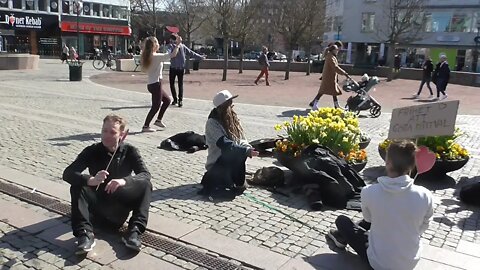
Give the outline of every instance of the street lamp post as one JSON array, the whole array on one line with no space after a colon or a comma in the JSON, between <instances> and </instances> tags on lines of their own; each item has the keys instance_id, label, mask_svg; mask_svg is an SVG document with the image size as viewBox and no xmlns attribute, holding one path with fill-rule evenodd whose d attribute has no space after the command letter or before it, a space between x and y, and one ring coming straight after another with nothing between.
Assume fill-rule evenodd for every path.
<instances>
[{"instance_id":1,"label":"street lamp post","mask_svg":"<svg viewBox=\"0 0 480 270\"><path fill-rule=\"evenodd\" d=\"M80 44L79 38L80 40L79 23L79 18L80 12L81 12L83 7L82 6L82 1L84 0L75 0L74 2L74 6L76 14L77 19L76 21L77 39L77 47L76 49L78 56L80 52L79 42Z\"/></svg>"}]
</instances>

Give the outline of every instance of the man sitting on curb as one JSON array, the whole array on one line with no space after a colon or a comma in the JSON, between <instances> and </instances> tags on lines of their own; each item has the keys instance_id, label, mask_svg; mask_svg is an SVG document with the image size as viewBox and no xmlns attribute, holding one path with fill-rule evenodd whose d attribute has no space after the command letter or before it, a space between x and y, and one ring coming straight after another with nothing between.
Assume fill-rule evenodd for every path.
<instances>
[{"instance_id":1,"label":"man sitting on curb","mask_svg":"<svg viewBox=\"0 0 480 270\"><path fill-rule=\"evenodd\" d=\"M416 147L412 141L392 142L387 150L386 163L387 176L377 178L379 183L362 188L361 197L361 206L364 219L363 224L356 225L348 217L341 215L335 221L338 230L331 230L327 237L333 240L337 247L344 248L348 243L362 259L375 269L414 269L420 257L420 243L422 233L428 228L429 222L433 214L433 197L430 191L423 187L415 185L413 179L409 177L409 172L414 168ZM369 231L366 222L371 223Z\"/></svg>"},{"instance_id":2,"label":"man sitting on curb","mask_svg":"<svg viewBox=\"0 0 480 270\"><path fill-rule=\"evenodd\" d=\"M101 135L101 143L97 143L87 147L80 153L73 163L66 168L63 174L63 179L70 184L72 226L73 234L78 240L76 254L83 254L92 250L95 245L92 223L90 219L110 228L117 229L123 225L131 210L133 212L129 222L127 236L122 239L127 247L139 251L141 246L140 236L146 229L151 197L152 186L150 180L151 176L144 163L138 151L134 146L123 143L121 139L126 135L126 122L122 117L112 114L104 117ZM81 173L88 168L88 174ZM131 176L132 171L136 174Z\"/></svg>"}]
</instances>

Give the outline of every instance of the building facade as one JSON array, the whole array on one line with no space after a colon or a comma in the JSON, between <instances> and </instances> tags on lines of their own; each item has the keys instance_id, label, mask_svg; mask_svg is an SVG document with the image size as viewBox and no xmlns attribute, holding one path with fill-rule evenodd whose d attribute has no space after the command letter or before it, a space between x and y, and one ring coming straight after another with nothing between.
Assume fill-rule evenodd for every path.
<instances>
[{"instance_id":1,"label":"building facade","mask_svg":"<svg viewBox=\"0 0 480 270\"><path fill-rule=\"evenodd\" d=\"M78 53L82 56L92 53L95 47L108 47L115 52L125 52L128 40L131 34L130 21L130 5L128 0L94 0L88 1L66 0L0 0L0 51L37 54L48 56L60 56L63 43L70 47L75 47Z\"/></svg>"},{"instance_id":2,"label":"building facade","mask_svg":"<svg viewBox=\"0 0 480 270\"><path fill-rule=\"evenodd\" d=\"M395 53L400 54L402 65L409 67L419 67L426 57L431 57L435 63L441 53L447 55L450 65L457 70L473 72L480 72L480 66L478 59L478 52L480 45L480 0L427 0L425 4L423 10L420 14L423 19L420 28L415 40L405 44L398 44L399 49ZM385 61L387 48L385 42L389 18L387 0L333 0L333 2L344 2L338 5L337 16L341 17L340 39L347 44L346 61L351 63L370 64L377 64ZM335 30L332 22L332 30L329 34L333 34Z\"/></svg>"}]
</instances>

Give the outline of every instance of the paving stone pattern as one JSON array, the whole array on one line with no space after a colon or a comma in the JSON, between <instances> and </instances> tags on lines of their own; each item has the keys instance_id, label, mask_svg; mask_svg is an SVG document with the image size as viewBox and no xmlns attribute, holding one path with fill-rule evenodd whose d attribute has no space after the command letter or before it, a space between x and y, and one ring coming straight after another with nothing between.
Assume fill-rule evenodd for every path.
<instances>
[{"instance_id":1,"label":"paving stone pattern","mask_svg":"<svg viewBox=\"0 0 480 270\"><path fill-rule=\"evenodd\" d=\"M327 209L317 212L310 211L305 199L301 194L291 193L289 197L271 193L263 189L250 188L247 192L260 200L309 224L309 227L296 223L278 212L274 212L242 195L231 201L210 202L197 195L206 157L206 151L189 154L156 149L160 141L174 134L191 130L202 134L207 116L212 107L211 102L185 99L184 108L170 107L165 116L166 130L154 133L139 133L150 104L150 96L145 93L121 91L91 83L86 79L78 83L66 82L67 71L59 70L54 73L45 70L46 62L41 62L42 68L38 71L18 73L12 72L2 72L0 92L0 121L2 125L0 132L0 164L12 168L53 181L61 182L62 171L84 147L99 141L100 122L106 114L114 112L128 117L130 133L126 140L139 148L152 174L154 187L151 212L215 231L220 234L290 256L309 256L320 248L328 246L324 234L331 228L336 217L341 214L361 219L361 212ZM436 197L434 220L422 238L431 245L454 250L460 240L480 243L480 217L477 209L460 204L456 198L456 193L461 185L478 179L480 168L478 157L480 146L480 133L476 127L480 116L459 116L457 125L469 134L460 140L472 153L473 157L464 168L451 174L449 178L430 185ZM288 120L292 114L306 112L302 109L241 104L236 104L235 108L240 116L248 138L255 139L276 136L273 126L277 123ZM373 138L368 148L369 162L363 174L371 180L383 172L383 163L377 152L377 144L387 136L390 114L384 114L378 119L360 118L362 129ZM273 158L259 158L249 161L248 171L252 171L275 162ZM97 72L84 68L84 74L93 74Z\"/></svg>"}]
</instances>

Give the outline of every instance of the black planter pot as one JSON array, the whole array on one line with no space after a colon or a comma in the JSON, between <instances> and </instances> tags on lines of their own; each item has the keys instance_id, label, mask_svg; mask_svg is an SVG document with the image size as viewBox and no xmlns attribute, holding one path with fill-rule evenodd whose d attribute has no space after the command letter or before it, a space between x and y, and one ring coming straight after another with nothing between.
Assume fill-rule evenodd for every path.
<instances>
[{"instance_id":1,"label":"black planter pot","mask_svg":"<svg viewBox=\"0 0 480 270\"><path fill-rule=\"evenodd\" d=\"M367 163L367 161L360 163L354 163L349 165L357 172L360 172L361 171L366 167Z\"/></svg>"},{"instance_id":2,"label":"black planter pot","mask_svg":"<svg viewBox=\"0 0 480 270\"><path fill-rule=\"evenodd\" d=\"M276 151L275 152L275 156L281 165L285 166L286 167L292 171L295 171L298 167L301 160L300 158L295 158L293 155L293 154Z\"/></svg>"},{"instance_id":3,"label":"black planter pot","mask_svg":"<svg viewBox=\"0 0 480 270\"><path fill-rule=\"evenodd\" d=\"M370 143L371 142L371 138L366 139L368 140L363 141L362 140L359 144L360 149L366 149Z\"/></svg>"},{"instance_id":4,"label":"black planter pot","mask_svg":"<svg viewBox=\"0 0 480 270\"><path fill-rule=\"evenodd\" d=\"M462 168L469 160L469 156L468 158L457 160L437 160L431 170L425 173L424 173L420 175L424 175L439 176L444 175L449 172L455 171ZM386 156L386 150L381 148L382 147L378 147L378 150L380 155L383 160L385 160ZM416 174L416 170L411 174L415 175Z\"/></svg>"},{"instance_id":5,"label":"black planter pot","mask_svg":"<svg viewBox=\"0 0 480 270\"><path fill-rule=\"evenodd\" d=\"M300 158L295 158L292 154L275 151L275 155L280 164L281 164L289 169L293 171L297 171L302 169L300 169L301 164L300 164L302 159ZM367 163L367 161L360 163L354 163L350 164L351 168L353 168L356 172L360 172L361 171L366 167Z\"/></svg>"}]
</instances>

